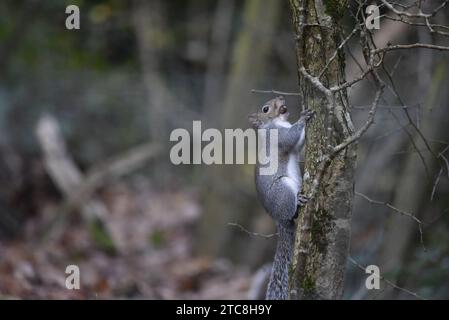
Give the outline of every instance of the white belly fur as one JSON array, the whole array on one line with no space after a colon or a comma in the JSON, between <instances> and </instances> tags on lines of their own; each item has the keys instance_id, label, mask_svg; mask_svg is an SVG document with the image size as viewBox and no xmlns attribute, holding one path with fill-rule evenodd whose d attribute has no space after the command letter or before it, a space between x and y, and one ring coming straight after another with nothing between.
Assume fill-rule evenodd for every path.
<instances>
[{"instance_id":1,"label":"white belly fur","mask_svg":"<svg viewBox=\"0 0 449 320\"><path fill-rule=\"evenodd\" d=\"M297 144L292 152L289 156L287 167L287 176L282 178L282 181L297 195L301 187L300 183L299 162L299 153L301 146L304 141L305 135L305 130L303 129L299 140ZM287 121L279 119L276 119L276 124L289 129L292 125Z\"/></svg>"},{"instance_id":2,"label":"white belly fur","mask_svg":"<svg viewBox=\"0 0 449 320\"><path fill-rule=\"evenodd\" d=\"M287 128L291 128L292 126L293 125L289 122L285 120L279 119L281 118L276 118L274 121L275 125L281 127Z\"/></svg>"},{"instance_id":3,"label":"white belly fur","mask_svg":"<svg viewBox=\"0 0 449 320\"><path fill-rule=\"evenodd\" d=\"M298 155L294 153L290 154L287 166L287 176L282 178L284 183L296 194L300 191L300 183L299 170Z\"/></svg>"}]
</instances>

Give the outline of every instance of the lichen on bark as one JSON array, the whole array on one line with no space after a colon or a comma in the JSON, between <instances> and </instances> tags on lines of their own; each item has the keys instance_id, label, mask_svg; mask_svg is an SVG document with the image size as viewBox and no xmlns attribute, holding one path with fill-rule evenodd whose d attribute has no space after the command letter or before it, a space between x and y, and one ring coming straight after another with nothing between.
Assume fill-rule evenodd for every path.
<instances>
[{"instance_id":1,"label":"lichen on bark","mask_svg":"<svg viewBox=\"0 0 449 320\"><path fill-rule=\"evenodd\" d=\"M294 256L290 281L290 299L337 299L342 297L345 267L349 249L350 227L353 193L356 146L355 143L335 156L326 168L314 197L300 211L298 222ZM302 65L311 76L318 76L330 58L335 52L341 38L341 31L338 22L346 5L346 0L291 0L293 23L297 38L296 51L298 66L299 89L302 94L301 104L316 112L315 119L309 123L306 133L306 151L304 173L303 191L306 195L311 191L314 179L318 176L324 158L329 152L329 148L340 143L354 132L349 114L348 100L345 92L336 93L334 97L335 103L330 106L326 96L304 77L299 70ZM339 53L320 79L324 86L329 87L342 83L344 79L344 53Z\"/></svg>"}]
</instances>

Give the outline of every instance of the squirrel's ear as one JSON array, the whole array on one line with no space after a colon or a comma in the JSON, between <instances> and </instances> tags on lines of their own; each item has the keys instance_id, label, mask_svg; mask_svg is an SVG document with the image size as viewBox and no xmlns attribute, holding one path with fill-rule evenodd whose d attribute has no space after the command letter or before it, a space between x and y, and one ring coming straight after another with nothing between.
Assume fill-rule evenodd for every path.
<instances>
[{"instance_id":1,"label":"squirrel's ear","mask_svg":"<svg viewBox=\"0 0 449 320\"><path fill-rule=\"evenodd\" d=\"M251 124L254 129L258 129L262 124L262 121L259 119L258 114L255 113L248 116L248 120L250 124Z\"/></svg>"}]
</instances>

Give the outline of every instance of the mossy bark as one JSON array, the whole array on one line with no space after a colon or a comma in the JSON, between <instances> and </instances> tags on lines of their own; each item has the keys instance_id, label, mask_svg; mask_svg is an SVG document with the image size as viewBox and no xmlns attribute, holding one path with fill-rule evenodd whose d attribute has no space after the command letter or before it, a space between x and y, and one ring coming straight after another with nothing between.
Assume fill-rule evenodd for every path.
<instances>
[{"instance_id":1,"label":"mossy bark","mask_svg":"<svg viewBox=\"0 0 449 320\"><path fill-rule=\"evenodd\" d=\"M290 299L337 299L342 297L345 268L349 250L352 203L354 194L354 175L356 156L356 146L353 144L335 156L327 167L314 197L300 210L290 282ZM311 76L318 76L336 50L342 38L339 22L347 2L343 0L290 0L297 42L296 50L299 69L302 65ZM307 141L304 174L303 192L307 195L311 191L313 181L317 176L321 166L323 157L328 154L331 147L340 143L353 133L353 127L349 113L349 106L346 92L335 93L334 103L330 106L324 94L318 90L298 71L300 91L302 95L302 105L316 112L316 118L309 123L306 134ZM327 88L344 82L345 57L343 51L339 53L319 79Z\"/></svg>"}]
</instances>

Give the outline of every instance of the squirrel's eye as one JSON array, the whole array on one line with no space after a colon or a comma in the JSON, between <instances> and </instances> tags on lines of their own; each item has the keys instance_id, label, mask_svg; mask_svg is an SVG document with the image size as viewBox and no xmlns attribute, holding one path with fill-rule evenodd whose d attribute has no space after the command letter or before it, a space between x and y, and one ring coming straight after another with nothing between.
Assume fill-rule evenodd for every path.
<instances>
[{"instance_id":1,"label":"squirrel's eye","mask_svg":"<svg viewBox=\"0 0 449 320\"><path fill-rule=\"evenodd\" d=\"M269 106L264 106L262 110L265 114L266 113L269 111Z\"/></svg>"}]
</instances>

